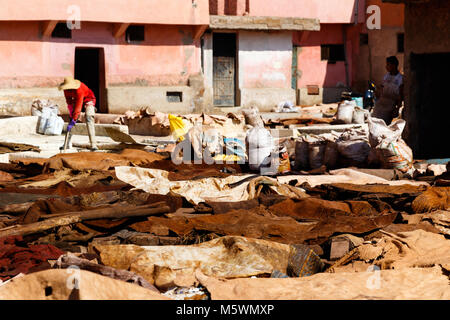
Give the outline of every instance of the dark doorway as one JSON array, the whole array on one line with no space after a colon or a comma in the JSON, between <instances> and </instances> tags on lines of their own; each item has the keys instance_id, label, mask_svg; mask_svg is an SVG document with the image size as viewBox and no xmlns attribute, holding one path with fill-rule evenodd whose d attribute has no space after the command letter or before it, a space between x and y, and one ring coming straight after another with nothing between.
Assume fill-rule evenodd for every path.
<instances>
[{"instance_id":1,"label":"dark doorway","mask_svg":"<svg viewBox=\"0 0 450 320\"><path fill-rule=\"evenodd\" d=\"M409 132L407 142L411 142L411 146L414 152L414 156L419 159L446 158L450 157L450 150L447 144L447 138L450 114L450 110L448 106L448 75L450 72L450 53L438 53L434 54L411 54L410 59L411 76L410 83L410 104L406 119L409 128Z\"/></svg>"},{"instance_id":2,"label":"dark doorway","mask_svg":"<svg viewBox=\"0 0 450 320\"><path fill-rule=\"evenodd\" d=\"M236 104L236 59L236 33L213 33L213 78L214 100L214 106L235 106Z\"/></svg>"},{"instance_id":3,"label":"dark doorway","mask_svg":"<svg viewBox=\"0 0 450 320\"><path fill-rule=\"evenodd\" d=\"M104 52L103 48L75 48L75 78L87 85L94 93L96 97L96 104L97 112L102 113L107 113L107 108L105 96L105 73Z\"/></svg>"}]
</instances>

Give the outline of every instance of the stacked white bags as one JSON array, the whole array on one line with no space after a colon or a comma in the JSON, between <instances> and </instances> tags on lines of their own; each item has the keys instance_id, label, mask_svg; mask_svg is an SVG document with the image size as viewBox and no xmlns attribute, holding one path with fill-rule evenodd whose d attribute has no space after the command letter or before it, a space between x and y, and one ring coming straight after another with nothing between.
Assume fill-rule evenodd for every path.
<instances>
[{"instance_id":1,"label":"stacked white bags","mask_svg":"<svg viewBox=\"0 0 450 320\"><path fill-rule=\"evenodd\" d=\"M58 116L59 110L57 105L52 104L48 101L34 100L32 107L32 115L38 116L38 127L37 131L42 134L49 135L61 135L64 125L64 120Z\"/></svg>"}]
</instances>

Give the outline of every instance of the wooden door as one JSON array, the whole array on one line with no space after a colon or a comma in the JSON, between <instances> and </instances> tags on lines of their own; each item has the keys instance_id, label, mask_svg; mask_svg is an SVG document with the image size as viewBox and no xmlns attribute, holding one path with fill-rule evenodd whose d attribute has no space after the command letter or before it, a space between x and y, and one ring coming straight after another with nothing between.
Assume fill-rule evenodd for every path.
<instances>
[{"instance_id":1,"label":"wooden door","mask_svg":"<svg viewBox=\"0 0 450 320\"><path fill-rule=\"evenodd\" d=\"M213 58L213 75L214 97L214 106L235 106L235 57L222 57L218 56Z\"/></svg>"}]
</instances>

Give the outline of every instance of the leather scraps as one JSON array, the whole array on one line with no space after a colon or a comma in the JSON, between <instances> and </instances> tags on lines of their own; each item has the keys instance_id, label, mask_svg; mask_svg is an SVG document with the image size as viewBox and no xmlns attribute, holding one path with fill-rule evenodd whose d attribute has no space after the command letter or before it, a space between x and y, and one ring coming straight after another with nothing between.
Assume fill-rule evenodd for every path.
<instances>
[{"instance_id":1,"label":"leather scraps","mask_svg":"<svg viewBox=\"0 0 450 320\"><path fill-rule=\"evenodd\" d=\"M285 184L281 184L275 179L267 177L257 177L249 181L242 182L253 175L232 176L234 175L223 178L207 178L195 180L171 181L168 178L169 172L163 170L121 166L115 168L116 176L121 180L147 192L157 194L167 194L170 192L184 197L189 201L195 204L210 200L229 201L233 202L252 199L256 197L264 185L268 185L274 193L297 198L308 197L301 189Z\"/></svg>"},{"instance_id":2,"label":"leather scraps","mask_svg":"<svg viewBox=\"0 0 450 320\"><path fill-rule=\"evenodd\" d=\"M152 290L119 280L114 279L84 270L70 270L71 272L65 269L52 269L33 273L12 280L8 283L0 287L0 299L3 300L170 300L170 299Z\"/></svg>"},{"instance_id":3,"label":"leather scraps","mask_svg":"<svg viewBox=\"0 0 450 320\"><path fill-rule=\"evenodd\" d=\"M17 152L28 151L40 152L41 150L39 147L27 144L16 143L4 142L0 142L0 154L7 153Z\"/></svg>"},{"instance_id":4,"label":"leather scraps","mask_svg":"<svg viewBox=\"0 0 450 320\"><path fill-rule=\"evenodd\" d=\"M432 268L411 268L399 270L386 270L376 271L369 269L365 272L319 273L308 277L280 279L268 278L246 279L235 279L223 280L205 275L200 270L196 270L196 278L209 292L212 300L335 300L446 300L450 299L450 287L448 283L448 277L444 275L440 267Z\"/></svg>"},{"instance_id":5,"label":"leather scraps","mask_svg":"<svg viewBox=\"0 0 450 320\"><path fill-rule=\"evenodd\" d=\"M121 166L134 165L139 166L148 164L154 161L165 159L165 157L161 155L136 149L124 149L121 153L117 154L113 153L86 152L58 154L45 161L44 168L44 172L47 172L51 170L60 170L64 168L79 170L107 170L112 169L117 166Z\"/></svg>"},{"instance_id":6,"label":"leather scraps","mask_svg":"<svg viewBox=\"0 0 450 320\"><path fill-rule=\"evenodd\" d=\"M64 252L57 248L51 245L41 244L33 245L25 243L22 237L18 236L12 236L10 237L0 238L0 280L7 280L21 273L25 274L49 268L51 267L47 260L57 260Z\"/></svg>"}]
</instances>

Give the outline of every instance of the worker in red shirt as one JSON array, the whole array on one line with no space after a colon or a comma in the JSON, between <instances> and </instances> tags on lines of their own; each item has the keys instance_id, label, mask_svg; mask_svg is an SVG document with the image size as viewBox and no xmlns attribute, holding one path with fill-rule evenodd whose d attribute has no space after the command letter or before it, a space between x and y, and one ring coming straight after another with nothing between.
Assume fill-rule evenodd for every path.
<instances>
[{"instance_id":1,"label":"worker in red shirt","mask_svg":"<svg viewBox=\"0 0 450 320\"><path fill-rule=\"evenodd\" d=\"M91 150L99 150L96 143L94 119L96 110L95 106L96 100L94 93L82 82L71 77L65 77L63 83L59 84L58 90L64 90L64 93L69 111L70 117L70 121L67 127L67 131L69 132L68 141L68 148L71 148L71 140L73 134L69 133L78 120L79 116L82 111L85 111L86 120L86 124L91 146Z\"/></svg>"}]
</instances>

